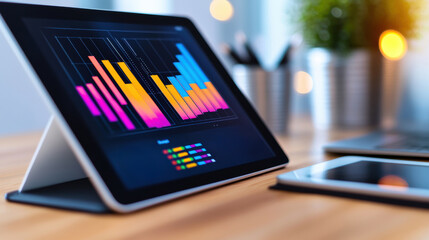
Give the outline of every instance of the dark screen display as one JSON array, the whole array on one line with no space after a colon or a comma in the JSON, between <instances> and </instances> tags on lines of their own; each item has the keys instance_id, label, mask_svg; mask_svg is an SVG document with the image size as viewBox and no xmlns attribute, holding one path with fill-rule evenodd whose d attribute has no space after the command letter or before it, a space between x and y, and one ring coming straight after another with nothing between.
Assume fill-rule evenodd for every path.
<instances>
[{"instance_id":1,"label":"dark screen display","mask_svg":"<svg viewBox=\"0 0 429 240\"><path fill-rule=\"evenodd\" d=\"M429 189L429 166L420 166L405 164L399 164L383 162L359 161L354 163L327 170L322 173L316 173L311 175L312 178L317 178L364 183L396 186L403 187L419 188L424 189Z\"/></svg>"},{"instance_id":2,"label":"dark screen display","mask_svg":"<svg viewBox=\"0 0 429 240\"><path fill-rule=\"evenodd\" d=\"M93 144L100 148L125 188L134 189L168 182L274 157L273 151L258 131L188 29L179 25L148 25L29 18L23 20L29 31L45 56L46 62L56 73L56 79L44 80L46 84L56 87L62 98L67 98L73 108L77 110L73 117L79 119L88 127L87 134L96 140Z\"/></svg>"}]
</instances>

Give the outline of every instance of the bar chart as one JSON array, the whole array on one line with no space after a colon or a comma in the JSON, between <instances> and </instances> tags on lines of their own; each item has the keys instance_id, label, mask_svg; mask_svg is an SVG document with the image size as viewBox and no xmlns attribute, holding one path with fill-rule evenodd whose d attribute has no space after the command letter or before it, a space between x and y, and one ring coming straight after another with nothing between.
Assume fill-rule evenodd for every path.
<instances>
[{"instance_id":1,"label":"bar chart","mask_svg":"<svg viewBox=\"0 0 429 240\"><path fill-rule=\"evenodd\" d=\"M109 35L104 37L82 36L69 36L63 34L54 36L58 49L58 55L66 69L68 70L78 96L90 115L97 119L113 134L131 134L137 132L210 123L229 120L237 118L233 111L213 83L210 76L201 68L196 59L181 40L177 38L126 37Z\"/></svg>"}]
</instances>

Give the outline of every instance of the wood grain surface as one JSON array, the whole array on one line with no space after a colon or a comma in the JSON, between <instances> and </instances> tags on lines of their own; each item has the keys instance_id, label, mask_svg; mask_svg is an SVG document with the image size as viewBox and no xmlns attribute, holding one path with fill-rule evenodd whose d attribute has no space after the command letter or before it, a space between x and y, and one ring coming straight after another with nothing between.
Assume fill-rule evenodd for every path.
<instances>
[{"instance_id":1,"label":"wood grain surface","mask_svg":"<svg viewBox=\"0 0 429 240\"><path fill-rule=\"evenodd\" d=\"M323 153L321 146L328 141L363 134L366 130L330 131L316 131L312 129L308 117L294 119L290 126L290 131L287 135L276 137L290 158L290 164L286 168L166 203L127 215L114 214L100 215L54 209L7 202L3 198L0 202L0 239L145 239L429 239L429 210L417 208L400 206L322 195L269 190L268 186L275 184L275 177L279 174L337 157ZM41 133L30 133L23 135L0 138L0 195L18 189Z\"/></svg>"}]
</instances>

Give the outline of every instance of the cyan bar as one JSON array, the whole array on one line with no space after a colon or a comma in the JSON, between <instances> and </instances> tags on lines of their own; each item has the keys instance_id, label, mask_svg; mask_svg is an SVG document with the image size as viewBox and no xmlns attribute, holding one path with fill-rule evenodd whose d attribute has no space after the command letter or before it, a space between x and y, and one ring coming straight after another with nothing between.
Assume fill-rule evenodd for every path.
<instances>
[{"instance_id":1,"label":"cyan bar","mask_svg":"<svg viewBox=\"0 0 429 240\"><path fill-rule=\"evenodd\" d=\"M200 76L196 73L195 69L194 69L183 55L176 55L176 57L179 61L180 63L185 69L189 74L190 76L198 86L201 89L206 89L207 87L202 80Z\"/></svg>"},{"instance_id":2,"label":"cyan bar","mask_svg":"<svg viewBox=\"0 0 429 240\"><path fill-rule=\"evenodd\" d=\"M189 96L175 77L167 77L168 79L173 85L182 97L187 97Z\"/></svg>"},{"instance_id":3,"label":"cyan bar","mask_svg":"<svg viewBox=\"0 0 429 240\"><path fill-rule=\"evenodd\" d=\"M176 75L176 78L185 90L186 91L192 90L191 86L189 84L182 75Z\"/></svg>"},{"instance_id":4,"label":"cyan bar","mask_svg":"<svg viewBox=\"0 0 429 240\"><path fill-rule=\"evenodd\" d=\"M185 57L192 67L201 78L202 81L205 82L211 82L199 66L195 60L186 48L182 43L177 43L176 46L182 54Z\"/></svg>"},{"instance_id":5,"label":"cyan bar","mask_svg":"<svg viewBox=\"0 0 429 240\"><path fill-rule=\"evenodd\" d=\"M188 83L188 84L195 83L196 83L194 79L193 79L189 73L184 67L181 63L177 62L175 62L173 63L176 68L181 74Z\"/></svg>"}]
</instances>

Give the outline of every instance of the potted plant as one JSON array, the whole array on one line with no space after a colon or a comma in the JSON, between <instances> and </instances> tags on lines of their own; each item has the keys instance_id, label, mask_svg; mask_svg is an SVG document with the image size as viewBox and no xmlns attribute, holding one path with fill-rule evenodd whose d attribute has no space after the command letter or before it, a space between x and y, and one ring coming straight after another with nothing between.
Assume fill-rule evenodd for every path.
<instances>
[{"instance_id":1,"label":"potted plant","mask_svg":"<svg viewBox=\"0 0 429 240\"><path fill-rule=\"evenodd\" d=\"M312 95L312 107L313 117L316 127L347 127L376 126L379 121L379 116L382 57L378 49L379 37L385 30L392 29L398 31L406 38L414 37L417 14L419 7L418 1L406 0L304 0L299 5L297 19L305 41L310 47L308 54L308 70L314 81L314 87Z\"/></svg>"}]
</instances>

